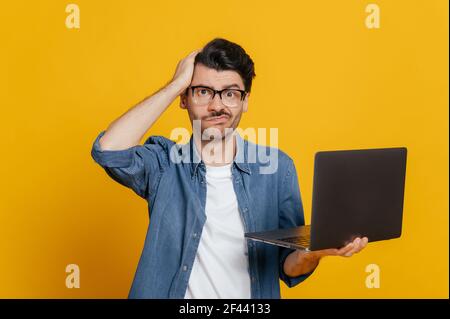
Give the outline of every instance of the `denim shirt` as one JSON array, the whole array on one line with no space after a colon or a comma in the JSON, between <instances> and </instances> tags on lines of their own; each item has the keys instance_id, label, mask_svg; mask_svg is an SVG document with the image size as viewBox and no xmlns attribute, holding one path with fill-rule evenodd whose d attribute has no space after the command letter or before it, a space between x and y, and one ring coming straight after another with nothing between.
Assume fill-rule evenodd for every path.
<instances>
[{"instance_id":1,"label":"denim shirt","mask_svg":"<svg viewBox=\"0 0 450 319\"><path fill-rule=\"evenodd\" d=\"M144 143L124 150L101 150L99 140L106 131L102 131L95 140L91 152L92 157L106 172L112 179L129 188L147 201L150 220L143 249L128 297L133 298L184 298L206 217L205 212L206 197L205 166L195 150L192 135L189 143L180 145L162 136L151 136ZM232 166L232 180L238 203L238 208L244 224L245 232L263 231L304 225L304 216L296 170L292 159L280 150L252 143L236 134L237 151ZM280 298L280 278L289 287L295 286L310 276L313 272L295 277L288 277L283 270L283 263L288 254L295 250L247 240L251 289L251 297L258 299ZM260 154L270 154L275 161L276 169L268 170L268 161L262 162Z\"/></svg>"}]
</instances>

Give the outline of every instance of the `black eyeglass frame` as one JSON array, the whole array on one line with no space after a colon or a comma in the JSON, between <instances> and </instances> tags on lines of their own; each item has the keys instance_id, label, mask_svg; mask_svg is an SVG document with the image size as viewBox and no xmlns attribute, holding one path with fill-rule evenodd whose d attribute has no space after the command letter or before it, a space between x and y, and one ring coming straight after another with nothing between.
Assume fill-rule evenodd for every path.
<instances>
[{"instance_id":1,"label":"black eyeglass frame","mask_svg":"<svg viewBox=\"0 0 450 319\"><path fill-rule=\"evenodd\" d=\"M233 90L238 91L241 93L241 99L239 100L243 101L248 92L247 91L233 88L227 88L220 90L216 90L210 87L204 86L191 86L187 88L192 90L191 91L192 96L194 96L194 90L197 88L204 88L213 91L213 95L211 99L211 101L213 100L216 94L219 94L220 99L222 100L222 92L229 90Z\"/></svg>"}]
</instances>

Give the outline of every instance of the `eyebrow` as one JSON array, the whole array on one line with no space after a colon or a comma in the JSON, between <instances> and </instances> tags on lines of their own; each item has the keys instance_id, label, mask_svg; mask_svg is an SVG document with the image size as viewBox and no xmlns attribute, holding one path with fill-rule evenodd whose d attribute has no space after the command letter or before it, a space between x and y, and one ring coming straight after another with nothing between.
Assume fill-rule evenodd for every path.
<instances>
[{"instance_id":1,"label":"eyebrow","mask_svg":"<svg viewBox=\"0 0 450 319\"><path fill-rule=\"evenodd\" d=\"M230 88L235 87L239 89L240 89L240 86L238 84L234 83L233 84L227 85L223 87L222 88L222 89L226 89ZM198 84L193 86L200 86L212 88L210 86L202 84Z\"/></svg>"}]
</instances>

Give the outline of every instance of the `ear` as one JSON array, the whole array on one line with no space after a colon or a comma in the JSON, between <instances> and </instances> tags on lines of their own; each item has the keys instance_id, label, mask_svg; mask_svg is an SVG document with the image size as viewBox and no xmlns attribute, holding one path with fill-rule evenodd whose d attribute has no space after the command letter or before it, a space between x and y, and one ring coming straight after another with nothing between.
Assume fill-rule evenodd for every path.
<instances>
[{"instance_id":1,"label":"ear","mask_svg":"<svg viewBox=\"0 0 450 319\"><path fill-rule=\"evenodd\" d=\"M243 104L243 112L247 112L248 108L248 99L250 95L250 93L247 93L244 99Z\"/></svg>"},{"instance_id":2,"label":"ear","mask_svg":"<svg viewBox=\"0 0 450 319\"><path fill-rule=\"evenodd\" d=\"M187 90L181 94L180 97L180 108L185 109L187 108Z\"/></svg>"}]
</instances>

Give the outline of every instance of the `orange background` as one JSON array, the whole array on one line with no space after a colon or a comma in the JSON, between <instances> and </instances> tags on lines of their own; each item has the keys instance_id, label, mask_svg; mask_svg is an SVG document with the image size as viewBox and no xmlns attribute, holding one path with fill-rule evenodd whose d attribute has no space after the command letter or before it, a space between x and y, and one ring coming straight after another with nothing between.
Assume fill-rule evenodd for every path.
<instances>
[{"instance_id":1,"label":"orange background","mask_svg":"<svg viewBox=\"0 0 450 319\"><path fill-rule=\"evenodd\" d=\"M279 128L279 146L294 159L298 172L307 223L310 219L313 164L314 153L320 150L408 146L408 157L404 212L404 231L401 239L370 244L364 252L351 258L325 258L313 276L295 288L282 287L283 298L448 298L448 2L441 0L419 1L376 1L381 11L380 29L368 29L365 25L367 1L286 1L280 2L231 0L222 5L207 1L79 1L81 29L66 29L66 1L45 0L21 2L4 1L0 13L1 50L0 57L2 164L0 215L0 297L5 298L126 298L141 251L148 223L146 202L109 178L90 156L92 142L99 132L130 107L158 89L172 77L178 60L215 37L224 37L243 46L255 61L256 71L249 107L241 122L241 127ZM180 109L177 99L149 133L168 136L174 127L191 127L186 112ZM380 265L380 289L365 288L365 266L372 263ZM80 289L67 289L65 267L72 263L80 265Z\"/></svg>"}]
</instances>

